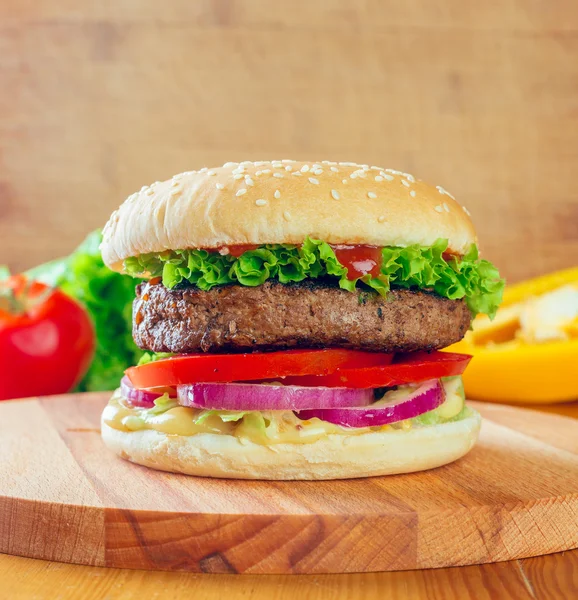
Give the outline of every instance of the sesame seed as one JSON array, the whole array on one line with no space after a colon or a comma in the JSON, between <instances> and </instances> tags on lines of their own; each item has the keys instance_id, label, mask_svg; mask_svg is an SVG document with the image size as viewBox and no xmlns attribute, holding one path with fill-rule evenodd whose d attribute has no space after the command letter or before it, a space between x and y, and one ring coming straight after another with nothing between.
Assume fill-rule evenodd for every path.
<instances>
[{"instance_id":1,"label":"sesame seed","mask_svg":"<svg viewBox=\"0 0 578 600\"><path fill-rule=\"evenodd\" d=\"M442 213L444 211L443 207L440 205L438 205L434 208L437 212Z\"/></svg>"},{"instance_id":2,"label":"sesame seed","mask_svg":"<svg viewBox=\"0 0 578 600\"><path fill-rule=\"evenodd\" d=\"M333 166L331 166L330 169L332 172L339 172L339 169L337 167Z\"/></svg>"},{"instance_id":3,"label":"sesame seed","mask_svg":"<svg viewBox=\"0 0 578 600\"><path fill-rule=\"evenodd\" d=\"M147 190L148 188L148 186L143 186L140 191L141 192L143 192Z\"/></svg>"},{"instance_id":4,"label":"sesame seed","mask_svg":"<svg viewBox=\"0 0 578 600\"><path fill-rule=\"evenodd\" d=\"M370 169L369 165L365 164L361 166L363 171L368 171Z\"/></svg>"},{"instance_id":5,"label":"sesame seed","mask_svg":"<svg viewBox=\"0 0 578 600\"><path fill-rule=\"evenodd\" d=\"M353 179L357 178L358 175L357 172L353 172L350 174L350 178Z\"/></svg>"},{"instance_id":6,"label":"sesame seed","mask_svg":"<svg viewBox=\"0 0 578 600\"><path fill-rule=\"evenodd\" d=\"M387 172L396 175L405 175L404 172L397 170L387 168L387 169L384 170Z\"/></svg>"},{"instance_id":7,"label":"sesame seed","mask_svg":"<svg viewBox=\"0 0 578 600\"><path fill-rule=\"evenodd\" d=\"M229 168L233 166L235 166L239 163L233 162L227 162L222 166L225 168Z\"/></svg>"},{"instance_id":8,"label":"sesame seed","mask_svg":"<svg viewBox=\"0 0 578 600\"><path fill-rule=\"evenodd\" d=\"M240 196L245 194L248 191L244 188L241 188L236 192L236 196Z\"/></svg>"},{"instance_id":9,"label":"sesame seed","mask_svg":"<svg viewBox=\"0 0 578 600\"><path fill-rule=\"evenodd\" d=\"M221 183L216 183L215 186L217 189L222 190L224 189L224 185Z\"/></svg>"},{"instance_id":10,"label":"sesame seed","mask_svg":"<svg viewBox=\"0 0 578 600\"><path fill-rule=\"evenodd\" d=\"M255 202L256 205L259 206L263 206L267 204L267 201L264 199L257 199Z\"/></svg>"},{"instance_id":11,"label":"sesame seed","mask_svg":"<svg viewBox=\"0 0 578 600\"><path fill-rule=\"evenodd\" d=\"M393 181L394 179L395 178L391 175L386 173L385 172L382 176L389 181Z\"/></svg>"},{"instance_id":12,"label":"sesame seed","mask_svg":"<svg viewBox=\"0 0 578 600\"><path fill-rule=\"evenodd\" d=\"M262 166L266 163L263 161L256 161L252 164L254 164L254 166Z\"/></svg>"},{"instance_id":13,"label":"sesame seed","mask_svg":"<svg viewBox=\"0 0 578 600\"><path fill-rule=\"evenodd\" d=\"M296 162L290 159L282 159L281 162L284 163L291 163Z\"/></svg>"},{"instance_id":14,"label":"sesame seed","mask_svg":"<svg viewBox=\"0 0 578 600\"><path fill-rule=\"evenodd\" d=\"M373 192L368 192L367 195L369 198L373 199L377 198L377 195Z\"/></svg>"},{"instance_id":15,"label":"sesame seed","mask_svg":"<svg viewBox=\"0 0 578 600\"><path fill-rule=\"evenodd\" d=\"M262 170L257 170L255 174L256 176L260 176L262 174Z\"/></svg>"},{"instance_id":16,"label":"sesame seed","mask_svg":"<svg viewBox=\"0 0 578 600\"><path fill-rule=\"evenodd\" d=\"M412 175L408 173L406 173L405 176L407 180L413 183L415 182L415 177Z\"/></svg>"},{"instance_id":17,"label":"sesame seed","mask_svg":"<svg viewBox=\"0 0 578 600\"><path fill-rule=\"evenodd\" d=\"M416 197L416 193L415 190L411 190L410 192L410 196L415 197Z\"/></svg>"},{"instance_id":18,"label":"sesame seed","mask_svg":"<svg viewBox=\"0 0 578 600\"><path fill-rule=\"evenodd\" d=\"M242 179L245 176L241 173L235 173L237 174L233 175L233 178L236 180Z\"/></svg>"},{"instance_id":19,"label":"sesame seed","mask_svg":"<svg viewBox=\"0 0 578 600\"><path fill-rule=\"evenodd\" d=\"M266 169L261 171L263 172L261 173L265 174L269 174L273 171L270 169Z\"/></svg>"},{"instance_id":20,"label":"sesame seed","mask_svg":"<svg viewBox=\"0 0 578 600\"><path fill-rule=\"evenodd\" d=\"M284 167L286 171L292 171L293 169L294 168L290 165L287 165Z\"/></svg>"},{"instance_id":21,"label":"sesame seed","mask_svg":"<svg viewBox=\"0 0 578 600\"><path fill-rule=\"evenodd\" d=\"M373 170L381 171L382 170L381 167L373 166L371 166L370 169Z\"/></svg>"},{"instance_id":22,"label":"sesame seed","mask_svg":"<svg viewBox=\"0 0 578 600\"><path fill-rule=\"evenodd\" d=\"M251 178L247 176L245 178L245 183L250 186L254 186L254 180Z\"/></svg>"},{"instance_id":23,"label":"sesame seed","mask_svg":"<svg viewBox=\"0 0 578 600\"><path fill-rule=\"evenodd\" d=\"M380 182L381 182L385 179L382 176L378 175L379 176L375 176L375 181Z\"/></svg>"},{"instance_id":24,"label":"sesame seed","mask_svg":"<svg viewBox=\"0 0 578 600\"><path fill-rule=\"evenodd\" d=\"M271 163L274 168L282 168L282 163L277 161L276 161Z\"/></svg>"},{"instance_id":25,"label":"sesame seed","mask_svg":"<svg viewBox=\"0 0 578 600\"><path fill-rule=\"evenodd\" d=\"M233 171L239 173L243 173L247 170L246 169L244 166L240 165Z\"/></svg>"},{"instance_id":26,"label":"sesame seed","mask_svg":"<svg viewBox=\"0 0 578 600\"><path fill-rule=\"evenodd\" d=\"M410 187L410 183L404 179L401 180L403 181L401 181L404 186L409 188Z\"/></svg>"},{"instance_id":27,"label":"sesame seed","mask_svg":"<svg viewBox=\"0 0 578 600\"><path fill-rule=\"evenodd\" d=\"M440 186L436 186L436 188L439 192L440 194L444 194L455 200L454 196L442 187Z\"/></svg>"},{"instance_id":28,"label":"sesame seed","mask_svg":"<svg viewBox=\"0 0 578 600\"><path fill-rule=\"evenodd\" d=\"M212 170L211 170L206 173L210 176L215 176L216 174L216 172Z\"/></svg>"},{"instance_id":29,"label":"sesame seed","mask_svg":"<svg viewBox=\"0 0 578 600\"><path fill-rule=\"evenodd\" d=\"M347 179L343 179L342 182L343 184L347 184L348 182L348 180Z\"/></svg>"},{"instance_id":30,"label":"sesame seed","mask_svg":"<svg viewBox=\"0 0 578 600\"><path fill-rule=\"evenodd\" d=\"M331 195L335 200L339 200L340 199L340 195L338 191L334 189L331 190Z\"/></svg>"},{"instance_id":31,"label":"sesame seed","mask_svg":"<svg viewBox=\"0 0 578 600\"><path fill-rule=\"evenodd\" d=\"M321 175L323 172L324 171L320 168L316 169L312 172L316 175Z\"/></svg>"},{"instance_id":32,"label":"sesame seed","mask_svg":"<svg viewBox=\"0 0 578 600\"><path fill-rule=\"evenodd\" d=\"M387 218L383 215L382 215L378 217L378 222L383 223L386 219Z\"/></svg>"},{"instance_id":33,"label":"sesame seed","mask_svg":"<svg viewBox=\"0 0 578 600\"><path fill-rule=\"evenodd\" d=\"M273 176L277 178L283 178L283 174L281 173L274 173Z\"/></svg>"},{"instance_id":34,"label":"sesame seed","mask_svg":"<svg viewBox=\"0 0 578 600\"><path fill-rule=\"evenodd\" d=\"M288 211L284 211L283 216L287 221L291 220L291 215Z\"/></svg>"},{"instance_id":35,"label":"sesame seed","mask_svg":"<svg viewBox=\"0 0 578 600\"><path fill-rule=\"evenodd\" d=\"M310 168L309 165L303 165L300 170L302 172L308 172Z\"/></svg>"},{"instance_id":36,"label":"sesame seed","mask_svg":"<svg viewBox=\"0 0 578 600\"><path fill-rule=\"evenodd\" d=\"M344 166L354 167L358 165L357 164L352 162L340 162L337 164Z\"/></svg>"},{"instance_id":37,"label":"sesame seed","mask_svg":"<svg viewBox=\"0 0 578 600\"><path fill-rule=\"evenodd\" d=\"M295 171L291 173L293 174L292 175L298 176L302 176L302 173L299 171Z\"/></svg>"},{"instance_id":38,"label":"sesame seed","mask_svg":"<svg viewBox=\"0 0 578 600\"><path fill-rule=\"evenodd\" d=\"M465 214L469 216L471 216L471 214L469 210L464 206L462 206L462 208Z\"/></svg>"},{"instance_id":39,"label":"sesame seed","mask_svg":"<svg viewBox=\"0 0 578 600\"><path fill-rule=\"evenodd\" d=\"M208 171L208 168L206 167L204 167L199 170L199 173L204 173Z\"/></svg>"},{"instance_id":40,"label":"sesame seed","mask_svg":"<svg viewBox=\"0 0 578 600\"><path fill-rule=\"evenodd\" d=\"M450 211L450 209L448 205L444 202L443 205L444 210L449 213Z\"/></svg>"},{"instance_id":41,"label":"sesame seed","mask_svg":"<svg viewBox=\"0 0 578 600\"><path fill-rule=\"evenodd\" d=\"M308 178L308 180L313 184L319 185L319 180L315 178L311 177Z\"/></svg>"},{"instance_id":42,"label":"sesame seed","mask_svg":"<svg viewBox=\"0 0 578 600\"><path fill-rule=\"evenodd\" d=\"M281 195L280 191L278 190L277 189L274 193L274 197L277 199L279 199Z\"/></svg>"}]
</instances>

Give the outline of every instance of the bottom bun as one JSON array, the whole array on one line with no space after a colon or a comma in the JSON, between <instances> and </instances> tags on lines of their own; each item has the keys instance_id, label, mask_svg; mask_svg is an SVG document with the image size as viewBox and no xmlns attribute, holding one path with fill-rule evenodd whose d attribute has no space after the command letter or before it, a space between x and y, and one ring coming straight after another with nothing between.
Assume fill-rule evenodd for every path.
<instances>
[{"instance_id":1,"label":"bottom bun","mask_svg":"<svg viewBox=\"0 0 578 600\"><path fill-rule=\"evenodd\" d=\"M198 476L241 479L284 480L321 480L365 477L414 472L434 468L455 461L469 452L477 440L481 421L480 414L472 410L467 417L453 422L404 430L392 430L350 435L330 434L312 443L302 444L281 443L266 446L225 434L202 433L191 436L168 435L154 430L123 432L102 423L102 437L106 445L124 459L155 469Z\"/></svg>"}]
</instances>

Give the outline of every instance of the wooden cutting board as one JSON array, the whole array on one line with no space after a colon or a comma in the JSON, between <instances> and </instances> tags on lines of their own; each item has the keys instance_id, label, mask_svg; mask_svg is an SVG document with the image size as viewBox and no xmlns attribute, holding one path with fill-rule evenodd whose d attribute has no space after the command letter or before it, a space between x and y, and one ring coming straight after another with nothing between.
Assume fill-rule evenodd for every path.
<instances>
[{"instance_id":1,"label":"wooden cutting board","mask_svg":"<svg viewBox=\"0 0 578 600\"><path fill-rule=\"evenodd\" d=\"M102 566L210 572L303 573L384 571L495 562L578 548L578 423L573 419L505 406L476 404L485 419L479 444L468 456L454 464L428 472L379 478L326 482L261 482L205 479L157 472L120 460L105 448L99 438L99 415L107 400L107 394L87 394L0 403L0 552L52 560Z\"/></svg>"}]
</instances>

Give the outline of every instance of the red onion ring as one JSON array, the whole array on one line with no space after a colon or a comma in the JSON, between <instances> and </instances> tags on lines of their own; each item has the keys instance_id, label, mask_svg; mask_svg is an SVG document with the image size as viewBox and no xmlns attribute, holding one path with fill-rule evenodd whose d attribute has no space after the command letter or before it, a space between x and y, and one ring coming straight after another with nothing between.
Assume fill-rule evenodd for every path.
<instances>
[{"instance_id":1,"label":"red onion ring","mask_svg":"<svg viewBox=\"0 0 578 600\"><path fill-rule=\"evenodd\" d=\"M177 395L179 403L183 406L204 409L240 411L261 410L292 410L317 409L331 407L362 407L371 404L374 400L373 389L366 389L288 386L268 384L234 383L197 383L188 385L177 386Z\"/></svg>"},{"instance_id":2,"label":"red onion ring","mask_svg":"<svg viewBox=\"0 0 578 600\"><path fill-rule=\"evenodd\" d=\"M347 427L367 427L384 425L412 418L435 409L445 401L445 392L440 380L431 380L423 383L416 389L406 396L377 407L325 408L317 410L303 410L298 413L298 417L303 420L311 419L316 417L324 421Z\"/></svg>"},{"instance_id":3,"label":"red onion ring","mask_svg":"<svg viewBox=\"0 0 578 600\"><path fill-rule=\"evenodd\" d=\"M154 407L154 400L162 396L164 394L145 390L137 389L136 390L126 375L121 379L120 386L122 395L133 407L150 408Z\"/></svg>"}]
</instances>

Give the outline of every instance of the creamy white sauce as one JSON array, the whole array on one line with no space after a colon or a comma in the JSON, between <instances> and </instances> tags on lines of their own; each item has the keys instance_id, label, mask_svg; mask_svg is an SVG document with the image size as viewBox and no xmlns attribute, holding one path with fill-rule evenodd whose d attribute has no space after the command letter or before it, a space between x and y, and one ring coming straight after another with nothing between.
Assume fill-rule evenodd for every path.
<instances>
[{"instance_id":1,"label":"creamy white sauce","mask_svg":"<svg viewBox=\"0 0 578 600\"><path fill-rule=\"evenodd\" d=\"M291 411L266 411L262 412L266 427L257 427L250 418L243 418L237 421L224 421L216 414L212 414L200 422L195 422L203 411L191 408L176 406L158 414L153 410L127 406L118 389L104 410L102 418L103 422L114 429L126 432L144 430L154 430L170 435L191 436L200 433L210 433L230 435L264 445L283 443L311 443L330 434L346 435L350 436L375 431L410 430L414 425L411 419L383 426L358 428L346 428L314 418L309 420L301 420ZM435 411L442 420L456 417L464 407L464 401L458 385L445 385L446 399ZM396 395L404 392L397 390L388 394Z\"/></svg>"}]
</instances>

